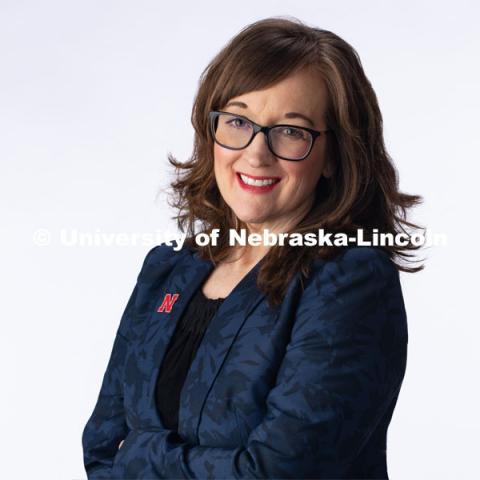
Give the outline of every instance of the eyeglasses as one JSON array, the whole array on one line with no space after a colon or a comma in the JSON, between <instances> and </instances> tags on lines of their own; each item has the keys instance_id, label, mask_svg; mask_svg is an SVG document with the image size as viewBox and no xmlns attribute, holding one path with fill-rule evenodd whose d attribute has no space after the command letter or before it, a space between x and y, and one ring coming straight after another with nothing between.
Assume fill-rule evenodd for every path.
<instances>
[{"instance_id":1,"label":"eyeglasses","mask_svg":"<svg viewBox=\"0 0 480 480\"><path fill-rule=\"evenodd\" d=\"M322 131L318 131L304 127L295 126L286 124L281 124L270 127L260 125L256 123L244 116L227 112L217 111L209 111L209 117L210 127L216 143L223 147L233 150L240 150L245 148L250 144L257 133L262 132L266 135L269 150L277 157L285 160L294 161L299 161L305 159L310 153L313 147L316 138L322 134L332 131L328 129Z\"/></svg>"}]
</instances>

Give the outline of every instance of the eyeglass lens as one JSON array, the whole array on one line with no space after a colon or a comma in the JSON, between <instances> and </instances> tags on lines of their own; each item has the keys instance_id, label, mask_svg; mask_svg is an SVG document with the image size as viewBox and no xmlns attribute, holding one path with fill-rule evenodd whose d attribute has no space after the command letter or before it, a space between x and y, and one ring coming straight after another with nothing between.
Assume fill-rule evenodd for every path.
<instances>
[{"instance_id":1,"label":"eyeglass lens","mask_svg":"<svg viewBox=\"0 0 480 480\"><path fill-rule=\"evenodd\" d=\"M312 141L312 137L310 133L302 129L291 126L279 126L270 130L269 134L272 149L277 156L295 159L304 157L310 148ZM223 113L218 115L218 120L215 135L217 141L227 147L238 149L244 148L250 140L253 134L253 127L251 123L240 117L230 114Z\"/></svg>"}]
</instances>

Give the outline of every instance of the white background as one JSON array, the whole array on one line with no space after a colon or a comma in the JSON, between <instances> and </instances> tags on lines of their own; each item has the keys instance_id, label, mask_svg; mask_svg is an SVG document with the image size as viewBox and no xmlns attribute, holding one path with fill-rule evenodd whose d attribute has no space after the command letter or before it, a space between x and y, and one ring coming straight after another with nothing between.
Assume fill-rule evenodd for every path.
<instances>
[{"instance_id":1,"label":"white background","mask_svg":"<svg viewBox=\"0 0 480 480\"><path fill-rule=\"evenodd\" d=\"M118 323L146 253L154 245L81 247L62 244L59 237L61 229L104 233L174 231L173 213L157 191L173 177L166 158L168 151L184 161L191 152L193 133L189 117L200 74L219 49L245 25L268 16L292 15L310 25L334 31L355 47L378 96L384 118L386 143L399 171L401 190L423 195L426 201L411 218L448 237L448 246L426 250L427 266L422 273L401 275L409 325L408 369L388 434L388 469L392 479L461 479L478 475L479 423L478 349L478 227L479 67L478 3L463 1L216 1L204 2L118 1L0 1L0 174L2 331L0 338L1 394L0 398L2 478L86 479L82 462L81 433L96 400ZM42 247L34 244L34 232L42 227L51 233L51 245Z\"/></svg>"}]
</instances>

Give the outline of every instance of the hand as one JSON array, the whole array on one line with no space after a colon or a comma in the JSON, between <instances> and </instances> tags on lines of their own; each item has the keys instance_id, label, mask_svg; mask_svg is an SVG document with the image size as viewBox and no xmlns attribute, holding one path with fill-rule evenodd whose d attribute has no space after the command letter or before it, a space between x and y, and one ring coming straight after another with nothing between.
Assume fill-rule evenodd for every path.
<instances>
[{"instance_id":1,"label":"hand","mask_svg":"<svg viewBox=\"0 0 480 480\"><path fill-rule=\"evenodd\" d=\"M124 442L124 440L122 440L119 445L118 448L119 450Z\"/></svg>"}]
</instances>

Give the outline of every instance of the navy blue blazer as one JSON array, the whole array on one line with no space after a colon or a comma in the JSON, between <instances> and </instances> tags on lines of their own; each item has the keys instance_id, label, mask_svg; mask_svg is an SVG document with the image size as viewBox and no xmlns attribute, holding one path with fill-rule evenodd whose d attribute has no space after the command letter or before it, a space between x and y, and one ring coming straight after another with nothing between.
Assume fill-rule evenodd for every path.
<instances>
[{"instance_id":1,"label":"navy blue blazer","mask_svg":"<svg viewBox=\"0 0 480 480\"><path fill-rule=\"evenodd\" d=\"M230 478L387 478L386 455L386 434L405 373L408 341L406 314L397 270L384 251L371 247L351 247L331 261L314 260L310 277L302 285L299 272L291 281L283 303L278 308L271 308L255 283L259 262L239 283L221 305L209 325L194 359L181 392L178 433L164 427L155 406L155 384L161 363L177 323L189 300L213 270L213 264L186 247L177 252L163 243L148 252L120 322L97 402L82 434L84 463L89 479Z\"/></svg>"}]
</instances>

